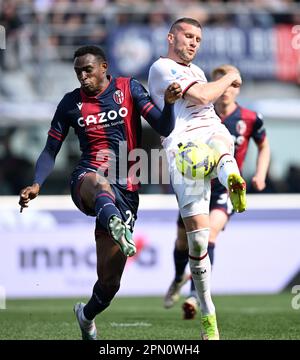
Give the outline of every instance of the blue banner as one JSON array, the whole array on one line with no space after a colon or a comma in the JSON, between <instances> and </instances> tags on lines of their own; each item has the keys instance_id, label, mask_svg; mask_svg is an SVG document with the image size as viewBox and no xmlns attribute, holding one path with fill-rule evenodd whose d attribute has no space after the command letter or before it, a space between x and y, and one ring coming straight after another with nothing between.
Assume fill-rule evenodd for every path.
<instances>
[{"instance_id":1,"label":"blue banner","mask_svg":"<svg viewBox=\"0 0 300 360\"><path fill-rule=\"evenodd\" d=\"M292 49L292 27L288 25L267 28L205 27L203 31L203 37L200 50L194 62L203 69L208 77L212 69L221 64L228 63L238 66L244 78L261 79L273 79L296 80L295 70L296 66L295 59L300 57L296 49ZM110 33L108 40L108 52L111 65L110 72L116 76L133 76L139 79L147 80L149 68L156 59L167 54L167 40L168 28L164 27L153 28L148 26L125 26L117 29ZM290 52L297 56L283 58L279 55ZM281 77L281 68L292 69Z\"/></svg>"}]
</instances>

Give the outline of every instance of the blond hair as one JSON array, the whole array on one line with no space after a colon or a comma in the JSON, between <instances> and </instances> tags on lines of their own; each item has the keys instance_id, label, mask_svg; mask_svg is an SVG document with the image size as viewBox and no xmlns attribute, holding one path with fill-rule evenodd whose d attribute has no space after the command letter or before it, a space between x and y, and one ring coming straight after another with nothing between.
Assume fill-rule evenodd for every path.
<instances>
[{"instance_id":1,"label":"blond hair","mask_svg":"<svg viewBox=\"0 0 300 360\"><path fill-rule=\"evenodd\" d=\"M238 72L240 75L240 72L238 68L232 65L228 64L223 64L214 69L211 74L212 78L214 78L219 74L223 76L229 72L232 71Z\"/></svg>"}]
</instances>

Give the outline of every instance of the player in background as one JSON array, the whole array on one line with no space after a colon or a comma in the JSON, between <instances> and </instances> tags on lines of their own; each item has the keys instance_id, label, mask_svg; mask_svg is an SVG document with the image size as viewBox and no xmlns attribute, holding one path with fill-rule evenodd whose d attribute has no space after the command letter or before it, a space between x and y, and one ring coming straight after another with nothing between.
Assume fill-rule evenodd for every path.
<instances>
[{"instance_id":1,"label":"player in background","mask_svg":"<svg viewBox=\"0 0 300 360\"><path fill-rule=\"evenodd\" d=\"M173 23L168 35L168 52L167 57L161 57L151 66L148 80L150 93L154 102L162 109L163 105L163 88L175 81L181 85L183 93L183 98L177 101L174 106L176 120L175 127L169 136L164 139L162 143L166 151L171 179L187 235L189 252L189 262L201 308L201 339L214 340L219 339L215 307L212 300L210 287L211 271L211 266L207 250L210 228L209 214L210 192L210 178L206 177L201 181L185 181L177 169L176 164L176 155L179 143L183 144L195 141L200 141L207 144L214 150L216 159L216 170L214 175L229 190L230 196L234 209L238 212L244 211L246 207L246 184L240 174L234 155L234 145L230 134L215 112L213 104L230 86L239 87L242 82L239 72L235 71L230 71L218 80L208 83L202 70L192 62L196 55L202 39L202 30L199 22L191 18L181 18Z\"/></svg>"},{"instance_id":2,"label":"player in background","mask_svg":"<svg viewBox=\"0 0 300 360\"><path fill-rule=\"evenodd\" d=\"M236 99L240 92L240 88L230 86L224 93L215 103L215 108L216 112L233 137L235 145L235 157L241 172L248 148L250 139L253 139L257 147L257 155L256 170L252 180L253 187L258 191L264 190L266 183L266 178L270 160L270 148L263 122L262 116L255 112L240 106L236 101ZM227 190L217 179L213 179L212 182L210 208L210 233L208 245L208 252L212 266L214 261L214 251L218 235L225 227L232 212L232 207L230 203ZM164 300L164 307L171 308L179 298L181 288L191 277L183 272L188 262L188 243L182 219L179 214L177 222L177 237L175 243L174 253L175 277L170 286ZM182 306L184 319L194 319L198 308L198 304L194 284L191 279L191 291ZM223 65L216 68L212 71L212 80L215 81L219 79L230 71L240 71L232 65Z\"/></svg>"},{"instance_id":3,"label":"player in background","mask_svg":"<svg viewBox=\"0 0 300 360\"><path fill-rule=\"evenodd\" d=\"M94 46L84 46L74 51L74 69L81 86L63 97L57 108L49 130L46 145L36 163L34 183L21 191L19 203L22 209L28 207L29 201L37 197L44 182L53 169L56 157L71 126L77 135L80 143L81 157L71 177L71 195L75 204L84 214L96 217L95 235L96 245L98 279L95 283L91 297L87 304L77 303L73 308L82 333L82 338L88 340L96 340L95 317L109 306L120 286L120 282L127 258L135 254L136 249L132 236L133 227L138 207L138 192L139 184L130 170L132 163L127 160L130 151L139 147L141 142L141 114L160 135L168 136L174 126L173 104L181 95L181 87L176 83L169 85L164 95L165 103L162 112L155 106L143 86L134 78L114 78L107 74L108 64L106 57L101 48ZM122 176L118 171L114 182L106 175L115 164L118 170L125 161L128 171ZM126 140L125 150L119 151L119 143Z\"/></svg>"}]
</instances>

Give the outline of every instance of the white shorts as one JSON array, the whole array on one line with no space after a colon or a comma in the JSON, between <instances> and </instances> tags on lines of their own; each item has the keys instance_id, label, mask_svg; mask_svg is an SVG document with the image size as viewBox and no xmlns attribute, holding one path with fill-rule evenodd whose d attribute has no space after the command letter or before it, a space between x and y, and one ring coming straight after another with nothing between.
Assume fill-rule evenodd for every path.
<instances>
[{"instance_id":1,"label":"white shorts","mask_svg":"<svg viewBox=\"0 0 300 360\"><path fill-rule=\"evenodd\" d=\"M210 195L211 184L210 186L211 179L217 177L216 168L214 170L210 175L200 180L193 180L187 179L177 170L176 163L176 154L178 150L178 144L196 140L207 144L216 150L221 154L226 153L234 154L234 146L232 137L226 127L220 123L216 123L215 125L208 127L198 128L188 132L182 132L179 137L170 139L166 138L163 142L167 154L171 179L173 188L176 195L181 215L183 218L195 215L205 214L209 214ZM225 139L225 142L220 141L220 138L216 141L212 140L218 135L222 135L220 136Z\"/></svg>"}]
</instances>

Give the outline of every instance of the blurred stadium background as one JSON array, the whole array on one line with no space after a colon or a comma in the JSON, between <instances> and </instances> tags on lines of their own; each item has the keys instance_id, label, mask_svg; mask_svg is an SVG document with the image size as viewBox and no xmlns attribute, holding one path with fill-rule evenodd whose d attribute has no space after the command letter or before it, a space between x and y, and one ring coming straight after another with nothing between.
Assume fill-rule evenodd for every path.
<instances>
[{"instance_id":1,"label":"blurred stadium background","mask_svg":"<svg viewBox=\"0 0 300 360\"><path fill-rule=\"evenodd\" d=\"M197 18L204 26L203 42L196 63L205 70L208 78L213 67L222 63L232 63L240 68L244 82L239 100L240 104L262 113L271 145L272 159L266 190L261 194L254 194L250 181L255 168L256 148L251 144L244 168L249 190L249 211L234 217L219 240L216 251L216 261L213 273L213 290L216 295L243 294L270 294L275 298L281 291L289 291L274 305L268 296L252 308L252 297L219 298L220 307L229 299L232 309L224 308L227 315L242 306L247 316L288 311L290 316L289 330L296 314L291 289L300 282L300 101L300 3L292 0L181 1L89 0L82 1L68 0L0 0L0 49L0 79L0 309L7 305L8 311L0 312L0 316L10 324L10 319L23 321L21 312L34 311L36 304L22 310L13 298L25 298L89 296L96 275L93 233L93 219L86 217L76 210L69 197L69 176L78 158L79 151L76 137L70 133L57 159L55 169L42 189L42 195L21 216L18 212L17 195L21 188L31 183L35 162L45 143L49 124L58 102L64 94L78 86L72 64L73 51L81 45L94 44L102 46L108 55L111 75L131 75L142 81L145 85L150 64L166 51L165 37L172 21L185 15ZM139 250L138 254L128 262L119 296L163 296L173 276L172 254L176 232L176 203L169 186L158 184L143 185L140 211L135 234ZM144 124L143 146L147 152L154 148L160 148L159 137ZM37 329L20 332L19 338L39 338ZM246 330L238 327L236 333L227 333L227 338L246 338ZM299 320L287 338L299 338ZM18 338L2 327L0 338ZM171 313L174 319L179 318L179 308ZM9 313L10 304L17 317ZM262 333L259 338L269 338ZM163 304L157 300L154 304ZM276 333L269 337L276 338Z\"/></svg>"}]
</instances>

